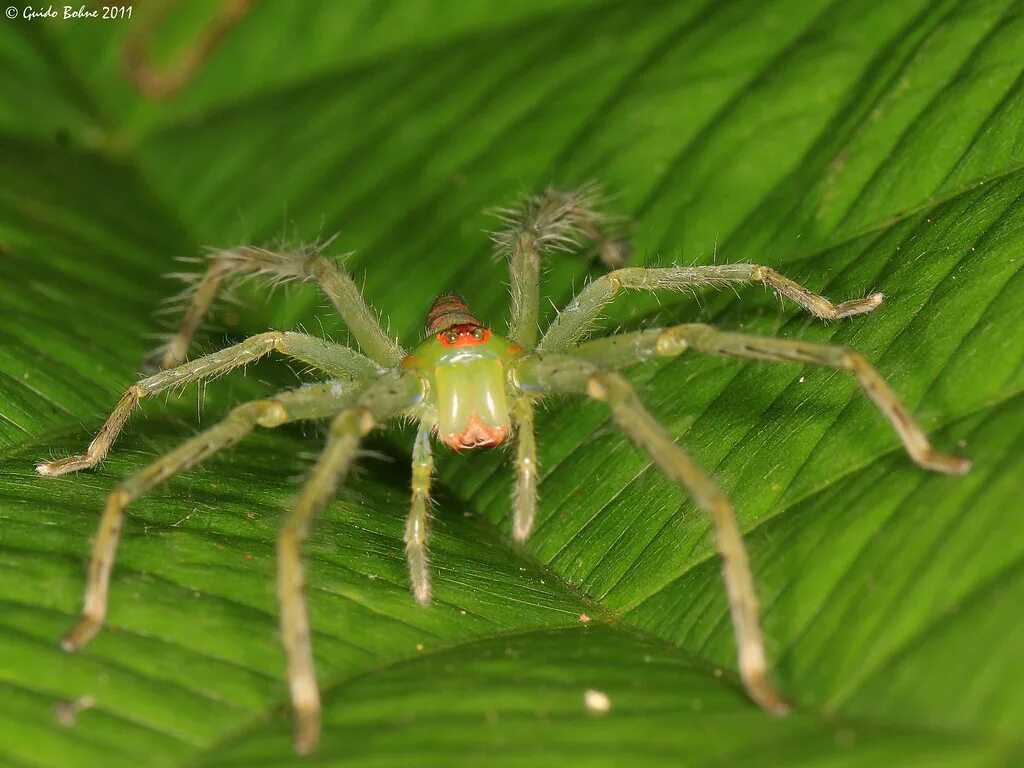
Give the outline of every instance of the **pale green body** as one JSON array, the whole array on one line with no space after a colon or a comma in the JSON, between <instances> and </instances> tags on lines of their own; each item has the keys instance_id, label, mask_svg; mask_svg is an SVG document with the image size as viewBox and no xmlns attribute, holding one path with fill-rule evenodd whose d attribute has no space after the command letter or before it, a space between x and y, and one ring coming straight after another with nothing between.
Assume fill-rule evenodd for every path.
<instances>
[{"instance_id":1,"label":"pale green body","mask_svg":"<svg viewBox=\"0 0 1024 768\"><path fill-rule=\"evenodd\" d=\"M507 438L511 430L509 364L522 355L522 348L478 325L465 323L429 336L402 363L403 367L418 371L428 383L427 394L423 404L424 412L435 421L434 425L441 440L456 450L497 445Z\"/></svg>"}]
</instances>

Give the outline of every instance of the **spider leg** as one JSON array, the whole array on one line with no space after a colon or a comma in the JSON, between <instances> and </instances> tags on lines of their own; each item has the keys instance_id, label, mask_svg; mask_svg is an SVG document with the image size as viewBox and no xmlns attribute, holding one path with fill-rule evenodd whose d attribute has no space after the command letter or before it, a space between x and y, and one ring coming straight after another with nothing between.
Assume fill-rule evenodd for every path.
<instances>
[{"instance_id":1,"label":"spider leg","mask_svg":"<svg viewBox=\"0 0 1024 768\"><path fill-rule=\"evenodd\" d=\"M152 99L163 99L171 97L190 83L227 33L255 5L254 0L224 0L216 16L184 50L169 67L158 68L151 55L152 39L165 20L172 3L163 3L147 17L136 23L126 37L122 49L122 71L136 88L145 96Z\"/></svg>"},{"instance_id":2,"label":"spider leg","mask_svg":"<svg viewBox=\"0 0 1024 768\"><path fill-rule=\"evenodd\" d=\"M412 453L412 498L404 535L406 556L409 570L411 590L416 600L423 605L429 604L431 600L431 588L427 547L429 536L429 526L428 505L430 497L430 484L434 465L430 441L431 425L425 418L420 425Z\"/></svg>"},{"instance_id":3,"label":"spider leg","mask_svg":"<svg viewBox=\"0 0 1024 768\"><path fill-rule=\"evenodd\" d=\"M87 586L81 619L62 641L62 649L73 652L88 642L101 627L106 613L110 577L120 537L125 506L180 472L196 465L215 453L235 444L257 426L274 427L289 421L321 417L335 413L353 399L361 385L342 382L329 382L282 393L271 399L250 402L234 408L222 421L188 440L141 471L121 482L108 497L92 550Z\"/></svg>"},{"instance_id":4,"label":"spider leg","mask_svg":"<svg viewBox=\"0 0 1024 768\"><path fill-rule=\"evenodd\" d=\"M684 324L662 329L655 329L623 334L580 344L571 354L606 367L619 367L658 356L676 356L690 348L699 352L761 360L805 363L849 371L878 409L890 422L903 443L907 453L914 462L925 469L950 474L965 474L970 468L970 460L935 451L907 409L885 380L861 353L846 347L836 346L723 331L704 324Z\"/></svg>"},{"instance_id":5,"label":"spider leg","mask_svg":"<svg viewBox=\"0 0 1024 768\"><path fill-rule=\"evenodd\" d=\"M525 541L532 529L537 509L537 491L538 469L534 424L534 413L532 400L520 396L512 402L512 411L516 422L517 440L517 454L515 464L515 484L513 509L514 519L514 536L519 541Z\"/></svg>"},{"instance_id":6,"label":"spider leg","mask_svg":"<svg viewBox=\"0 0 1024 768\"><path fill-rule=\"evenodd\" d=\"M568 250L577 246L582 238L588 239L597 247L599 256L607 267L619 266L624 260L619 246L602 232L603 217L593 209L595 198L599 197L599 190L594 184L575 191L565 191L549 188L539 195L529 197L517 208L495 211L506 227L492 235L500 253L507 255L510 270L511 316L510 339L526 349L533 349L537 340L541 254L553 250Z\"/></svg>"},{"instance_id":7,"label":"spider leg","mask_svg":"<svg viewBox=\"0 0 1024 768\"><path fill-rule=\"evenodd\" d=\"M95 466L105 457L114 441L142 399L167 389L216 376L253 362L275 350L283 354L307 363L332 375L346 378L365 379L379 375L381 370L373 361L353 350L316 337L294 332L273 331L253 336L240 343L150 376L129 387L102 427L83 454L37 464L36 471L43 476L57 476Z\"/></svg>"},{"instance_id":8,"label":"spider leg","mask_svg":"<svg viewBox=\"0 0 1024 768\"><path fill-rule=\"evenodd\" d=\"M517 371L519 387L526 392L560 392L585 395L607 404L617 425L670 477L682 486L712 521L735 633L741 678L751 698L765 710L776 715L787 714L788 706L769 681L757 599L746 551L731 503L714 481L670 436L641 404L632 386L620 373L603 370L586 360L564 355L552 355L525 359Z\"/></svg>"},{"instance_id":9,"label":"spider leg","mask_svg":"<svg viewBox=\"0 0 1024 768\"><path fill-rule=\"evenodd\" d=\"M355 404L340 412L331 423L327 444L297 497L279 532L277 541L278 567L277 589L281 607L281 633L286 656L291 697L296 716L295 749L304 755L315 747L319 737L320 723L319 694L315 677L307 606L303 593L303 575L300 550L313 520L331 500L355 458L360 441L371 429L419 402L423 395L423 384L415 374L379 379L366 389Z\"/></svg>"},{"instance_id":10,"label":"spider leg","mask_svg":"<svg viewBox=\"0 0 1024 768\"><path fill-rule=\"evenodd\" d=\"M184 361L193 336L200 326L224 280L233 275L263 275L278 281L295 279L316 281L325 295L333 304L366 355L379 365L389 368L397 365L406 354L402 346L385 332L374 313L366 303L352 278L338 267L337 263L317 249L292 253L275 251L249 246L214 251L209 267L197 285L190 304L177 331L168 343L149 358L160 368L169 368Z\"/></svg>"},{"instance_id":11,"label":"spider leg","mask_svg":"<svg viewBox=\"0 0 1024 768\"><path fill-rule=\"evenodd\" d=\"M624 289L651 291L677 291L692 288L719 288L735 283L761 283L796 303L815 316L824 320L835 320L873 311L883 302L883 293L873 293L866 297L836 304L765 266L753 264L733 264L710 266L655 268L623 268L605 274L586 285L567 306L560 311L536 347L540 352L562 352L582 338L594 325L603 309Z\"/></svg>"}]
</instances>

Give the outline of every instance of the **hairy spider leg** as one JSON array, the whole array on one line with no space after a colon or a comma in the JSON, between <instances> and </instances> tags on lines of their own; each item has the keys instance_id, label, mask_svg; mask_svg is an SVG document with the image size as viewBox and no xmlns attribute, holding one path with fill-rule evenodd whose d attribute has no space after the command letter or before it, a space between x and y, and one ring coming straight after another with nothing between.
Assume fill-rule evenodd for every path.
<instances>
[{"instance_id":1,"label":"hairy spider leg","mask_svg":"<svg viewBox=\"0 0 1024 768\"><path fill-rule=\"evenodd\" d=\"M633 267L614 270L595 279L584 287L569 304L560 311L536 347L539 352L559 352L567 350L593 327L603 309L624 289L651 291L676 291L694 288L719 288L735 283L761 283L796 303L815 316L824 320L836 320L873 311L884 301L883 293L872 293L866 297L835 304L828 299L781 275L769 267L753 264L732 264L713 266L650 268Z\"/></svg>"},{"instance_id":2,"label":"hairy spider leg","mask_svg":"<svg viewBox=\"0 0 1024 768\"><path fill-rule=\"evenodd\" d=\"M671 478L681 485L712 522L733 623L738 653L740 676L751 698L767 712L777 715L787 714L789 707L769 681L757 599L746 551L731 503L710 476L694 462L642 405L631 384L619 373L601 369L586 360L566 355L555 354L527 358L520 363L515 373L520 389L531 394L557 392L584 395L607 404L617 425Z\"/></svg>"},{"instance_id":3,"label":"hairy spider leg","mask_svg":"<svg viewBox=\"0 0 1024 768\"><path fill-rule=\"evenodd\" d=\"M296 751L304 755L313 750L318 742L320 729L320 705L313 661L308 610L303 591L303 575L301 549L313 520L332 499L355 458L360 441L373 428L419 404L424 396L424 380L414 371L379 379L367 387L354 404L335 416L331 424L327 443L285 519L277 538L278 568L277 588L281 607L281 629L286 658L291 696L296 718L294 740Z\"/></svg>"},{"instance_id":4,"label":"hairy spider leg","mask_svg":"<svg viewBox=\"0 0 1024 768\"><path fill-rule=\"evenodd\" d=\"M548 187L542 194L528 197L516 208L494 211L506 226L491 235L500 253L508 259L510 274L510 339L527 352L535 347L538 336L541 258L544 253L577 248L585 238L591 241L604 265L611 268L621 266L625 258L623 246L605 233L608 217L595 209L601 198L600 186L591 184L573 192ZM511 407L517 435L513 505L513 534L517 540L524 541L532 529L537 507L538 466L533 421L533 404L528 398L517 397L512 399Z\"/></svg>"},{"instance_id":5,"label":"hairy spider leg","mask_svg":"<svg viewBox=\"0 0 1024 768\"><path fill-rule=\"evenodd\" d=\"M509 338L528 351L535 347L538 335L540 269L541 255L546 252L575 249L585 237L594 244L603 263L610 267L620 266L624 258L621 246L602 232L606 217L596 211L595 206L601 196L599 187L593 184L575 191L565 191L549 188L539 195L529 197L517 208L494 211L507 227L491 235L499 251L508 258L510 271L511 320Z\"/></svg>"},{"instance_id":6,"label":"hairy spider leg","mask_svg":"<svg viewBox=\"0 0 1024 768\"><path fill-rule=\"evenodd\" d=\"M118 484L108 497L92 550L83 610L80 620L61 642L62 649L73 652L88 642L100 628L106 615L110 577L117 551L126 506L159 484L239 441L257 426L274 427L289 421L320 418L335 413L353 400L361 386L352 382L327 382L281 393L269 399L250 402L236 407L219 423L186 441L139 472Z\"/></svg>"},{"instance_id":7,"label":"hairy spider leg","mask_svg":"<svg viewBox=\"0 0 1024 768\"><path fill-rule=\"evenodd\" d=\"M515 461L515 482L513 500L513 534L516 540L521 542L527 539L532 529L537 510L538 482L538 469L534 421L534 408L531 400L522 396L512 399L512 412L517 432L517 449Z\"/></svg>"},{"instance_id":8,"label":"hairy spider leg","mask_svg":"<svg viewBox=\"0 0 1024 768\"><path fill-rule=\"evenodd\" d=\"M430 485L434 465L430 437L435 418L424 417L421 421L414 444L412 457L411 502L405 529L404 540L412 594L421 605L429 604L432 596L428 554Z\"/></svg>"},{"instance_id":9,"label":"hairy spider leg","mask_svg":"<svg viewBox=\"0 0 1024 768\"><path fill-rule=\"evenodd\" d=\"M651 329L594 340L579 345L571 354L602 366L620 367L658 356L676 356L689 349L705 353L776 362L796 362L844 370L852 373L863 390L892 425L912 460L924 469L949 474L965 474L972 464L967 459L942 453L933 449L924 433L886 381L862 354L847 347L821 344L723 331L704 324L682 324L663 329Z\"/></svg>"},{"instance_id":10,"label":"hairy spider leg","mask_svg":"<svg viewBox=\"0 0 1024 768\"><path fill-rule=\"evenodd\" d=\"M379 375L382 369L368 358L353 350L316 337L294 332L273 331L252 336L245 341L143 379L128 389L83 454L37 464L36 471L43 476L57 476L93 467L105 457L119 434L143 398L171 388L214 377L256 361L274 350L306 363L333 376L357 379L367 379Z\"/></svg>"},{"instance_id":11,"label":"hairy spider leg","mask_svg":"<svg viewBox=\"0 0 1024 768\"><path fill-rule=\"evenodd\" d=\"M315 248L305 252L291 253L248 246L215 251L210 257L210 265L196 287L190 304L177 331L166 345L157 350L152 358L159 368L168 368L185 360L192 338L200 326L224 280L233 275L263 275L275 281L295 279L316 281L322 291L332 303L366 356L382 367L395 367L406 354L402 346L387 334L350 276L339 268L336 262Z\"/></svg>"},{"instance_id":12,"label":"hairy spider leg","mask_svg":"<svg viewBox=\"0 0 1024 768\"><path fill-rule=\"evenodd\" d=\"M189 42L174 61L168 66L161 68L154 63L150 50L154 34L163 23L174 2L163 2L147 15L132 24L125 38L122 50L122 70L136 88L145 96L152 99L165 99L175 94L192 80L226 34L255 4L257 0L223 0L216 16L202 29L197 38Z\"/></svg>"}]
</instances>

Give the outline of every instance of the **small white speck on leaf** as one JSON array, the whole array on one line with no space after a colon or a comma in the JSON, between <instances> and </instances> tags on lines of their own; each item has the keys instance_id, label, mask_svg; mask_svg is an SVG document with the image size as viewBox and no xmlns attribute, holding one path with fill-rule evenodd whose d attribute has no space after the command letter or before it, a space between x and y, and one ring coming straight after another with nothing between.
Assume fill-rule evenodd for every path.
<instances>
[{"instance_id":1,"label":"small white speck on leaf","mask_svg":"<svg viewBox=\"0 0 1024 768\"><path fill-rule=\"evenodd\" d=\"M611 702L609 697L605 692L594 689L587 689L584 693L584 703L585 707L589 713L597 715L603 715L610 711L611 707Z\"/></svg>"}]
</instances>

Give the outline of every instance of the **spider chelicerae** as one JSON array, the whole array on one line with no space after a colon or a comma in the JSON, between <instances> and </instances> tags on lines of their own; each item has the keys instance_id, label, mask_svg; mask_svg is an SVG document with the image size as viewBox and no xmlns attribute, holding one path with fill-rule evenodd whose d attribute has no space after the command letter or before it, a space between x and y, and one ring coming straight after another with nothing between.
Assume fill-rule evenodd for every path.
<instances>
[{"instance_id":1,"label":"spider chelicerae","mask_svg":"<svg viewBox=\"0 0 1024 768\"><path fill-rule=\"evenodd\" d=\"M223 419L117 485L108 498L93 546L82 616L61 643L67 652L82 648L99 630L106 614L108 587L126 505L179 472L236 443L256 427L274 427L297 420L330 418L327 443L285 517L277 538L281 631L294 710L296 751L307 753L317 745L320 728L319 692L315 678L300 551L313 519L330 501L354 461L362 437L395 417L411 417L420 424L412 452L411 505L404 532L411 591L422 605L432 600L427 548L429 529L428 504L433 466L432 436L456 450L495 446L515 436L514 536L522 542L529 535L537 508L538 471L533 412L539 400L554 393L581 395L606 403L620 429L691 496L712 522L735 632L740 676L751 698L769 713L784 715L788 706L769 680L755 589L743 541L731 504L717 485L648 413L620 369L642 361L681 355L685 350L761 360L806 363L849 371L895 429L911 459L923 468L957 475L970 469L968 460L936 452L890 387L863 356L848 348L723 331L696 322L624 333L583 342L604 309L622 290L665 291L760 283L826 321L871 312L883 302L882 293L836 304L764 266L752 264L652 268L622 267L623 251L607 233L607 221L596 209L595 188L570 192L550 189L515 208L498 211L504 227L492 236L511 269L511 323L507 338L482 325L459 295L442 293L429 309L424 338L409 352L386 333L351 278L319 249L291 253L246 246L214 251L176 334L156 357L160 371L129 387L84 454L38 464L39 474L53 477L99 464L143 398L243 366L275 351L308 364L328 379L237 406ZM337 309L361 351L298 332L263 332L222 350L185 362L189 345L222 284L231 277L251 275L315 281ZM589 240L611 271L587 284L540 335L538 328L541 257L547 252L572 249Z\"/></svg>"}]
</instances>

